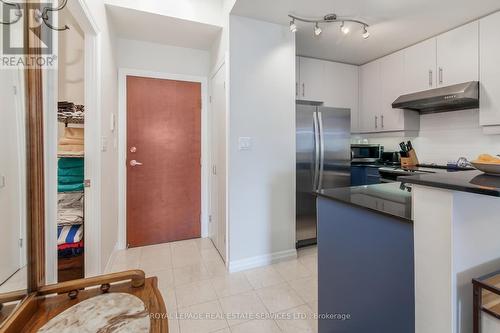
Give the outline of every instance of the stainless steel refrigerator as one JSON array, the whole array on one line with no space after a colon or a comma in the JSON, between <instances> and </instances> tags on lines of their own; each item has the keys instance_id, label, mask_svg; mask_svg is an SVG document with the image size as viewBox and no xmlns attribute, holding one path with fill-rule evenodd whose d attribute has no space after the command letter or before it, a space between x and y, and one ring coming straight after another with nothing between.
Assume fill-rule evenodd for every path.
<instances>
[{"instance_id":1,"label":"stainless steel refrigerator","mask_svg":"<svg viewBox=\"0 0 500 333\"><path fill-rule=\"evenodd\" d=\"M350 186L350 164L351 160L350 143L350 109L325 107L313 103L301 102L296 104L296 233L297 247L315 244L317 236L316 209L316 199L315 192L322 189Z\"/></svg>"}]
</instances>

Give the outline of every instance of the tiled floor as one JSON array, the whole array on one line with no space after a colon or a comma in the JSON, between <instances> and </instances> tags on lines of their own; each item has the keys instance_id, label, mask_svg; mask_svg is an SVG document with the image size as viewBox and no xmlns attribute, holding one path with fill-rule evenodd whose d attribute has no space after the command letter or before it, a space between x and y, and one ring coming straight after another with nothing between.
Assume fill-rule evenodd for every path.
<instances>
[{"instance_id":1,"label":"tiled floor","mask_svg":"<svg viewBox=\"0 0 500 333\"><path fill-rule=\"evenodd\" d=\"M27 288L27 267L25 266L21 268L7 280L2 284L0 286L0 293L6 293L8 292L22 290Z\"/></svg>"},{"instance_id":2,"label":"tiled floor","mask_svg":"<svg viewBox=\"0 0 500 333\"><path fill-rule=\"evenodd\" d=\"M315 247L300 250L297 259L246 271L231 274L227 272L221 258L209 239L197 239L119 251L113 255L109 272L138 268L143 269L147 276L158 276L159 284L169 314L179 314L169 320L169 333L230 333L244 333L248 332L271 333L317 332L317 322L313 315L317 310L317 252ZM192 319L199 313L204 319ZM210 314L209 320L205 314Z\"/></svg>"}]
</instances>

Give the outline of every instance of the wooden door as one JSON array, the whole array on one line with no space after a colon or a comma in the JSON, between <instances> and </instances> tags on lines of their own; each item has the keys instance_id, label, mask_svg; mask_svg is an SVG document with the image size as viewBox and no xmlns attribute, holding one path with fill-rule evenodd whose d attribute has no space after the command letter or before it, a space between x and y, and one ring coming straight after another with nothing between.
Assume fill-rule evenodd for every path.
<instances>
[{"instance_id":1,"label":"wooden door","mask_svg":"<svg viewBox=\"0 0 500 333\"><path fill-rule=\"evenodd\" d=\"M141 77L127 76L127 241L129 247L141 246L200 237L201 191L201 83Z\"/></svg>"}]
</instances>

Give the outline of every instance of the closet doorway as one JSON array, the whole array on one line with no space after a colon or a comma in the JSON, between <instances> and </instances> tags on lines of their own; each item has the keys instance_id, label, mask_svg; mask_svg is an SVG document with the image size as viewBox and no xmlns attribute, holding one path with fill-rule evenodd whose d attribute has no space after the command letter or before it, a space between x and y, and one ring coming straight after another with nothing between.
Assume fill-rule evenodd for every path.
<instances>
[{"instance_id":1,"label":"closet doorway","mask_svg":"<svg viewBox=\"0 0 500 333\"><path fill-rule=\"evenodd\" d=\"M126 247L136 247L201 237L202 187L202 82L130 75L125 75L126 145Z\"/></svg>"}]
</instances>

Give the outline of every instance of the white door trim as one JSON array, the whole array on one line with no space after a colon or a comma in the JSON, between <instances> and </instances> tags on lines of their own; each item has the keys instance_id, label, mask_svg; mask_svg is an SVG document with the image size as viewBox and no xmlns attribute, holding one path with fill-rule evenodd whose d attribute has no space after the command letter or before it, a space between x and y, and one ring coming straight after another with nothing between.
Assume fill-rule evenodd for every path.
<instances>
[{"instance_id":1,"label":"white door trim","mask_svg":"<svg viewBox=\"0 0 500 333\"><path fill-rule=\"evenodd\" d=\"M210 160L209 137L210 131L208 109L208 89L206 77L159 72L133 69L124 68L120 68L118 75L118 94L119 98L118 103L118 196L118 222L119 226L118 235L117 249L124 249L127 247L126 238L126 164L127 134L126 130L127 126L126 119L126 77L130 75L142 77L184 81L201 83L202 104L201 113L201 216L201 237L208 237L209 194Z\"/></svg>"}]
</instances>

